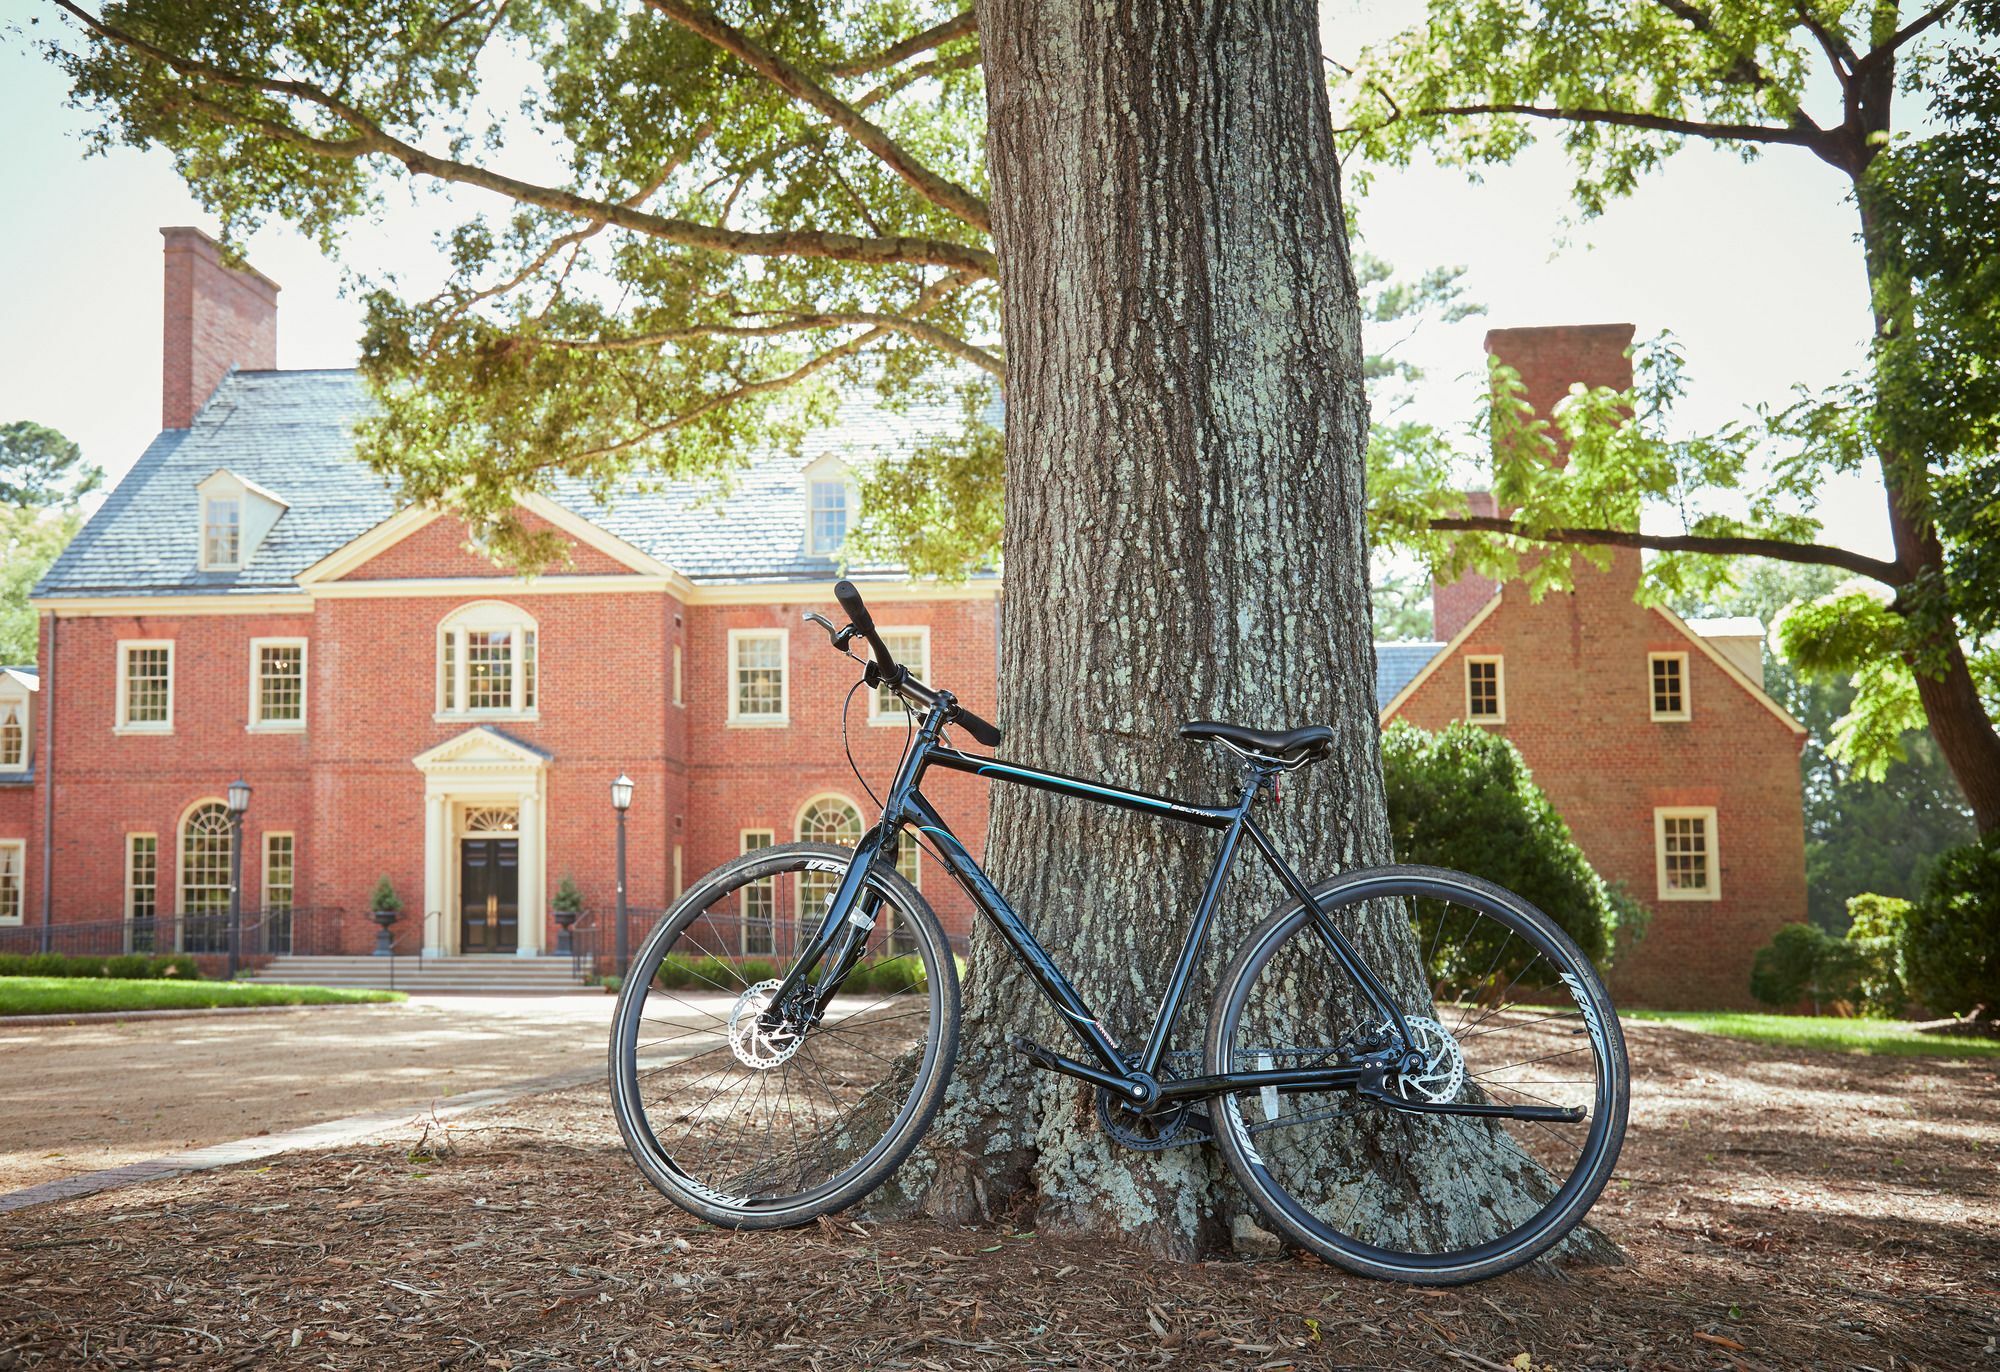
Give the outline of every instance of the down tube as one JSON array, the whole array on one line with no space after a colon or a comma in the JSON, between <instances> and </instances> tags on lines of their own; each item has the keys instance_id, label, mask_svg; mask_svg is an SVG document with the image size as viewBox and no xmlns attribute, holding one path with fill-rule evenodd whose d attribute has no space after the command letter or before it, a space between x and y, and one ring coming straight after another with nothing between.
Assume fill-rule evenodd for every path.
<instances>
[{"instance_id":1,"label":"down tube","mask_svg":"<svg viewBox=\"0 0 2000 1372\"><path fill-rule=\"evenodd\" d=\"M1046 995L1107 1070L1123 1076L1130 1070L1118 1047L1041 944L948 827L944 820L921 794L913 791L905 799L904 818L932 838L953 875L1014 949Z\"/></svg>"}]
</instances>

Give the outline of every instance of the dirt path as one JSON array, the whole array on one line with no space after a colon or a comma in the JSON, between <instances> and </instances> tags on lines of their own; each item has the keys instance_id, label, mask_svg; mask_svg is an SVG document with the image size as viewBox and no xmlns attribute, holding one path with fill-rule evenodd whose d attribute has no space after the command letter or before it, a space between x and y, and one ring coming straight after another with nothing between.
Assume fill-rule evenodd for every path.
<instances>
[{"instance_id":1,"label":"dirt path","mask_svg":"<svg viewBox=\"0 0 2000 1372\"><path fill-rule=\"evenodd\" d=\"M0 1190L11 1190L59 1177L366 1111L396 1107L533 1077L585 1069L602 1062L611 996L414 998L406 1004L312 1009L281 1013L0 1028Z\"/></svg>"},{"instance_id":2,"label":"dirt path","mask_svg":"<svg viewBox=\"0 0 2000 1372\"><path fill-rule=\"evenodd\" d=\"M1361 1282L1305 1259L1168 1266L1124 1244L994 1228L830 1225L779 1234L726 1233L690 1221L644 1188L623 1156L598 1087L531 1098L473 1117L445 1156L412 1162L409 1139L163 1182L0 1218L0 1367L642 1368L1102 1367L1669 1368L1962 1369L2000 1364L2000 1085L1992 1065L1791 1053L1651 1024L1632 1024L1635 1118L1619 1175L1594 1217L1627 1251L1625 1266L1516 1276L1436 1294Z\"/></svg>"}]
</instances>

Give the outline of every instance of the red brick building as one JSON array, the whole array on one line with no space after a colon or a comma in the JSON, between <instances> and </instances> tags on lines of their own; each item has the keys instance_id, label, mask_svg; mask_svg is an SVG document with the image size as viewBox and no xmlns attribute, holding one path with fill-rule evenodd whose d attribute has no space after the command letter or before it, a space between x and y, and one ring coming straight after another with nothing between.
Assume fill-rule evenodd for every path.
<instances>
[{"instance_id":1,"label":"red brick building","mask_svg":"<svg viewBox=\"0 0 2000 1372\"><path fill-rule=\"evenodd\" d=\"M1613 989L1623 1003L1667 1008L1747 1005L1749 961L1780 924L1804 920L1806 898L1799 756L1806 730L1761 689L1763 626L1754 620L1684 621L1669 610L1634 603L1641 564L1637 552L1619 551L1606 572L1582 565L1576 589L1531 602L1524 587L1471 576L1434 590L1434 644L1379 646L1378 689L1384 724L1400 718L1428 730L1466 719L1508 736L1520 751L1601 876L1624 887L1653 912L1646 934L1613 970ZM1545 415L1575 384L1630 386L1630 325L1493 330L1487 349L1520 372L1530 401Z\"/></svg>"},{"instance_id":2,"label":"red brick building","mask_svg":"<svg viewBox=\"0 0 2000 1372\"><path fill-rule=\"evenodd\" d=\"M384 875L404 900L403 951L545 954L557 943L550 904L566 876L595 912L613 903L613 777L631 777L629 899L639 909L664 907L688 880L751 846L809 836L852 841L872 815L837 743L840 708L855 671L799 619L808 608L835 616L836 554L852 513L854 469L963 421L955 405L890 418L858 401L800 451L759 454L730 484L684 483L602 504L578 488L527 502L528 520L562 535L569 556L533 580L507 575L467 548L464 528L436 512L402 508L354 455L352 429L369 404L353 372L276 370L276 285L229 267L198 231L167 229L162 432L39 586L40 670L0 670L0 946L150 947L219 950L231 847L223 796L237 778L253 787L242 838L244 908L262 913L262 948L363 953L373 944L367 897ZM1804 907L1797 726L1759 691L1758 628L1719 638L1630 602L1633 563L1537 605L1485 583L1439 589L1438 644L1379 644L1377 689L1384 715L1433 727L1470 714L1517 742L1599 868L1656 909L1651 934L1617 974L1627 1000L1665 1005L1741 1001L1751 951ZM999 578L927 585L882 568L853 571L903 660L991 717L996 695ZM1503 332L1493 336L1545 408L1576 379L1623 385L1630 328ZM898 707L860 696L850 735L870 779L889 775L905 738ZM927 786L975 853L984 846L984 785L941 772ZM964 896L910 852L905 866L956 933L971 915Z\"/></svg>"}]
</instances>

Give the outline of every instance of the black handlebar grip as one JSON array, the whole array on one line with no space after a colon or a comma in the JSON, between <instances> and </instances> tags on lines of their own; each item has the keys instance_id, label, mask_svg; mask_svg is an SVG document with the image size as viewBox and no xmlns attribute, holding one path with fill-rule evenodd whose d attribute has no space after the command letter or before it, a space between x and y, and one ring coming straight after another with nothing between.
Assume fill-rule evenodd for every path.
<instances>
[{"instance_id":1,"label":"black handlebar grip","mask_svg":"<svg viewBox=\"0 0 2000 1372\"><path fill-rule=\"evenodd\" d=\"M843 579L837 582L834 589L835 595L854 627L865 636L873 638L876 629L859 591L850 580Z\"/></svg>"},{"instance_id":2,"label":"black handlebar grip","mask_svg":"<svg viewBox=\"0 0 2000 1372\"><path fill-rule=\"evenodd\" d=\"M997 747L1001 740L1001 732L998 727L962 707L957 712L954 721L982 745L990 747Z\"/></svg>"}]
</instances>

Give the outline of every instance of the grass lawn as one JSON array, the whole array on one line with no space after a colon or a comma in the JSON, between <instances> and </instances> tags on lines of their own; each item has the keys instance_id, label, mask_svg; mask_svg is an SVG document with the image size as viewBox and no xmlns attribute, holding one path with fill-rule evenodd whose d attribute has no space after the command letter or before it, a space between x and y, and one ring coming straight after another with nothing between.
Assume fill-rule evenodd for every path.
<instances>
[{"instance_id":1,"label":"grass lawn","mask_svg":"<svg viewBox=\"0 0 2000 1372\"><path fill-rule=\"evenodd\" d=\"M34 977L0 977L0 1015L49 1014L249 1006L267 1006L404 1001L404 993L374 990L201 981Z\"/></svg>"},{"instance_id":2,"label":"grass lawn","mask_svg":"<svg viewBox=\"0 0 2000 1372\"><path fill-rule=\"evenodd\" d=\"M2000 1040L1916 1033L1908 1024L1898 1021L1733 1012L1680 1012L1639 1010L1620 1012L1630 1018L1668 1022L1686 1028L1753 1041L1795 1047L1883 1055L1926 1056L1958 1058L2000 1057Z\"/></svg>"}]
</instances>

